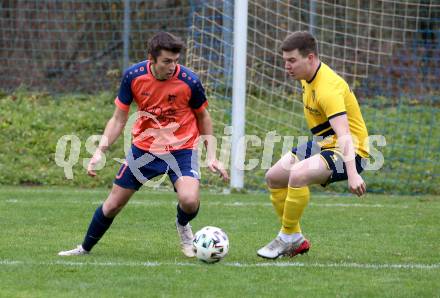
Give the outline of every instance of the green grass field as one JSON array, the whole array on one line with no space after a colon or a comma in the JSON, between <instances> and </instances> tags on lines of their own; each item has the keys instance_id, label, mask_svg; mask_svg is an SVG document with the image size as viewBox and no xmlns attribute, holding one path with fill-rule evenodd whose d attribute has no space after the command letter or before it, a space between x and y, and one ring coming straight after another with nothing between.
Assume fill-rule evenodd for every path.
<instances>
[{"instance_id":1,"label":"green grass field","mask_svg":"<svg viewBox=\"0 0 440 298\"><path fill-rule=\"evenodd\" d=\"M194 231L206 225L215 225L225 229L230 239L230 253L222 262L209 265L193 259L187 259L180 253L174 225L175 207L175 194L143 190L136 195L118 217L111 228L89 256L62 258L56 255L59 250L72 248L81 241L94 210L107 193L106 189L87 190L70 188L4 187L0 188L0 297L239 297L319 297L323 296L382 297L431 297L440 295L440 252L439 248L440 198L432 196L414 197L369 195L361 200L351 196L313 196L303 218L303 228L313 247L307 255L273 261L264 260L256 257L256 250L272 239L278 229L278 223L267 196L263 194L225 195L202 193L201 214L192 222Z\"/></svg>"}]
</instances>

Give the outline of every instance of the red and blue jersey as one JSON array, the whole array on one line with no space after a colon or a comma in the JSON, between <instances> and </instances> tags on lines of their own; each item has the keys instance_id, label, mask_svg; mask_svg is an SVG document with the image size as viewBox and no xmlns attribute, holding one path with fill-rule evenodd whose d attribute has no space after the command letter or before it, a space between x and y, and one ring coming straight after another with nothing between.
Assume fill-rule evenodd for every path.
<instances>
[{"instance_id":1,"label":"red and blue jersey","mask_svg":"<svg viewBox=\"0 0 440 298\"><path fill-rule=\"evenodd\" d=\"M203 87L197 75L187 68L181 65L177 65L175 72L171 78L166 80L158 80L152 75L149 60L133 65L125 71L117 98L114 100L117 107L128 112L131 104L134 100L138 108L138 116L133 126L132 133L134 145L144 150L156 153L161 153L183 149L194 149L197 145L199 134L195 113L203 111L208 104Z\"/></svg>"}]
</instances>

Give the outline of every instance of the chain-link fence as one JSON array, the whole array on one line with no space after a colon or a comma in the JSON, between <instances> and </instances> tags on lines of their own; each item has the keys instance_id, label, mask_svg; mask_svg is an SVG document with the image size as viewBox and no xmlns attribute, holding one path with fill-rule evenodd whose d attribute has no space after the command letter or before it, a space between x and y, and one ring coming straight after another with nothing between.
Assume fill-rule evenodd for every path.
<instances>
[{"instance_id":1,"label":"chain-link fence","mask_svg":"<svg viewBox=\"0 0 440 298\"><path fill-rule=\"evenodd\" d=\"M146 59L146 42L151 35L160 30L166 30L185 38L187 32L189 17L192 8L188 1L126 1L104 0L85 1L81 0L60 1L46 0L5 0L1 2L0 21L0 89L11 91L22 85L33 90L44 90L57 93L72 92L86 92L91 93L111 88L119 79L124 65L124 56L129 58L125 64Z\"/></svg>"}]
</instances>

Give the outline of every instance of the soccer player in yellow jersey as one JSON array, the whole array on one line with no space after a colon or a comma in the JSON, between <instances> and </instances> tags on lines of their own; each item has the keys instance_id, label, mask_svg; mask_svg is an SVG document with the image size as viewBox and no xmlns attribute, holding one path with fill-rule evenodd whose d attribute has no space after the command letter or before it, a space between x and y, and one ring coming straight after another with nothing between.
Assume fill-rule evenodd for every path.
<instances>
[{"instance_id":1,"label":"soccer player in yellow jersey","mask_svg":"<svg viewBox=\"0 0 440 298\"><path fill-rule=\"evenodd\" d=\"M303 212L308 203L310 195L308 186L314 184L320 184L324 186L337 181L348 180L348 189L355 194L361 197L366 191L366 185L360 174L369 155L368 150L368 133L355 96L345 81L330 68L319 59L316 40L310 33L297 31L287 36L281 46L286 72L294 79L300 81L303 89L303 101L305 117L313 135L313 140L305 144L292 149L292 152L285 155L265 173L272 203L282 223L281 229L276 238L257 252L258 256L269 259L275 259L281 256L293 256L307 252L310 247L310 242L303 236L300 226L300 219Z\"/></svg>"}]
</instances>

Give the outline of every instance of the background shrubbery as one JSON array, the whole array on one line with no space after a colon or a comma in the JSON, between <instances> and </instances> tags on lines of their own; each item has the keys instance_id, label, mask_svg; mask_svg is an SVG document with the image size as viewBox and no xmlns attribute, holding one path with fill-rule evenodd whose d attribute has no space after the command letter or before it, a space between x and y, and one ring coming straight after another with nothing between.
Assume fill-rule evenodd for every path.
<instances>
[{"instance_id":1,"label":"background shrubbery","mask_svg":"<svg viewBox=\"0 0 440 298\"><path fill-rule=\"evenodd\" d=\"M1 150L0 162L1 166L0 179L1 184L59 185L67 184L88 187L110 184L113 176L118 167L117 163L113 161L108 162L106 167L112 167L114 170L104 170L94 179L89 178L82 166L82 159L91 157L84 146L86 140L90 135L102 133L104 125L111 115L114 108L111 94L105 93L94 96L72 95L54 99L46 93L29 93L19 90L10 96L5 96L0 99L1 132L0 136ZM65 179L63 169L55 164L55 154L57 142L60 137L69 134L77 135L82 144L80 157L73 169L74 179L70 180ZM114 145L110 151L110 156L123 157L122 146Z\"/></svg>"},{"instance_id":2,"label":"background shrubbery","mask_svg":"<svg viewBox=\"0 0 440 298\"><path fill-rule=\"evenodd\" d=\"M114 108L114 92L106 92L94 95L67 95L55 98L45 93L28 92L21 88L10 95L2 94L0 98L0 142L1 146L0 157L0 184L21 185L72 185L82 187L110 186L120 164L113 158L124 158L123 138L119 139L108 152L106 165L94 179L88 177L82 164L85 158L90 158L91 154L85 149L85 142L92 135L101 135L106 122L112 115ZM385 98L377 98L361 108L363 112L370 134L381 134L386 137L387 147L375 147L385 155L385 165L379 172L366 172L364 175L370 191L378 192L423 193L439 194L439 169L435 165L438 154L440 135L437 129L439 108L423 106L408 102L403 102L396 107L384 107ZM80 157L73 168L74 180L65 179L64 170L55 164L55 154L57 142L62 136L71 134L76 135L81 141ZM265 170L259 166L254 170L246 172L245 184L248 189L265 190L264 176ZM203 183L213 187L224 187L220 180L203 169L202 179ZM261 160L262 148L248 146L246 161L253 157ZM327 190L334 191L346 191L346 182L331 185ZM221 102L211 99L212 117L216 118L215 107L220 106ZM277 144L274 153L274 162L281 154L281 144ZM275 129L281 135L288 134L288 125ZM216 135L221 136L224 128L217 124ZM409 122L418 122L416 130ZM265 135L256 134L263 140ZM380 105L380 110L375 106L375 102Z\"/></svg>"}]
</instances>

